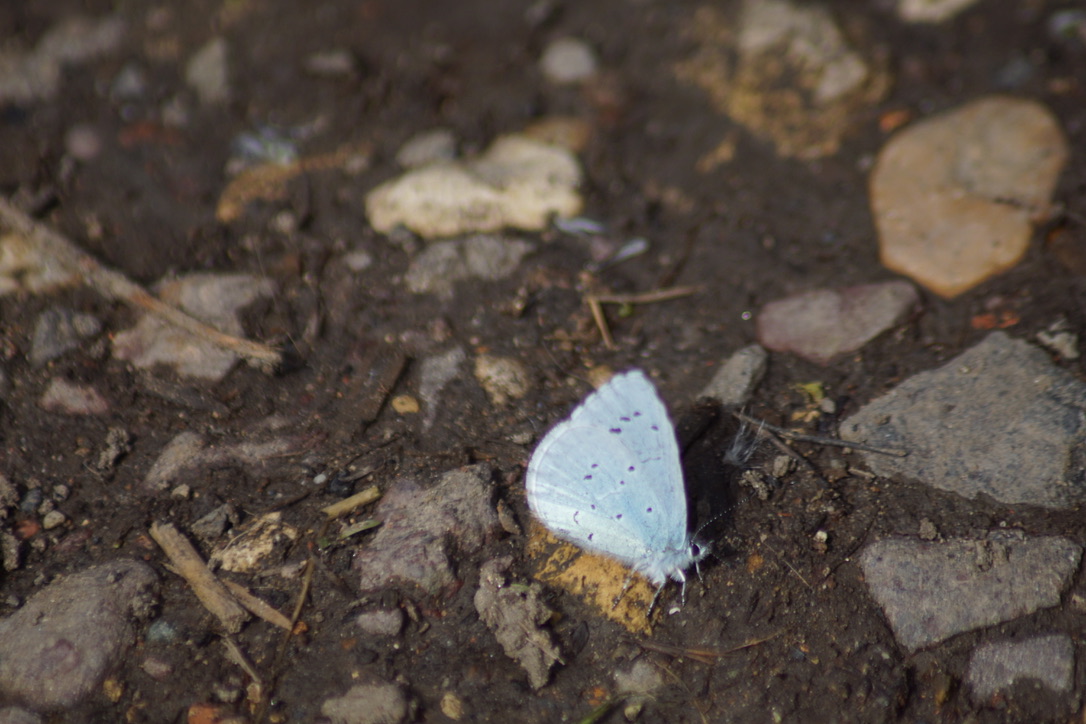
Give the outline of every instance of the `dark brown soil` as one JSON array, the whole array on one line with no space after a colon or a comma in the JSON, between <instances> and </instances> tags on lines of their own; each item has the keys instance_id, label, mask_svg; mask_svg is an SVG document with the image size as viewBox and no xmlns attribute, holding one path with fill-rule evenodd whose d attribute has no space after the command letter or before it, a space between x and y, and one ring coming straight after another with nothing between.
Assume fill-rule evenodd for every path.
<instances>
[{"instance_id":1,"label":"dark brown soil","mask_svg":"<svg viewBox=\"0 0 1086 724\"><path fill-rule=\"evenodd\" d=\"M142 644L116 677L124 686L115 704L102 695L57 721L182 722L191 704L237 695L224 709L247 717L246 675L226 657L214 622L146 536L153 519L184 526L227 501L249 517L277 508L307 535L288 558L319 560L303 618L308 627L275 667L281 632L264 623L250 624L236 640L270 684L271 714L280 721L318 721L320 704L369 674L406 685L421 721L445 721L439 702L453 690L473 721L579 721L615 694L612 674L645 648L574 597L553 591L554 632L565 655L550 684L536 693L479 620L472 603L482 559L511 552L523 577L532 575L522 536L510 535L457 567L462 586L446 598L393 589L380 598L412 614L396 644L370 642L359 633L351 546L313 548L322 508L338 498L312 481L356 463L376 466L368 482L384 487L403 475L429 480L460 465L485 460L494 465L499 497L526 523L522 473L532 447L509 442L511 434L532 428L538 437L587 391L564 382L596 365L657 371L661 393L679 419L724 358L754 340L750 311L793 291L892 279L878 263L864 170L886 137L877 127L881 113L902 108L923 115L990 92L1008 91L1046 102L1069 135L1073 154L1056 195L1068 212L1043 230L1019 267L950 302L928 296L921 316L829 368L775 354L749 412L786 425L811 405L796 384L821 381L843 417L909 375L938 365L983 336L973 317L994 310L1014 313L1013 335L1029 339L1061 316L1082 331L1086 283L1045 244L1057 237L1073 256L1086 245L1086 46L1053 42L1044 22L1063 3L986 1L944 26L905 27L883 3L834 2L832 9L889 54L896 84L886 100L857 123L838 154L816 162L790 161L715 111L700 90L676 82L672 65L691 49L682 31L698 2L346 2L123 2L50 0L0 5L0 35L32 43L50 26L73 13L123 15L131 28L122 52L68 69L55 99L5 108L0 118L0 191L9 196L52 199L41 219L142 284L189 271L241 271L273 277L282 294L246 315L251 339L298 340L314 314L324 322L296 368L271 377L244 365L211 387L160 373L186 394L164 400L99 342L36 369L25 358L39 311L60 305L95 314L110 334L130 326L136 314L85 289L1 300L0 471L22 486L29 479L70 486L69 526L39 534L22 567L3 576L2 594L24 598L54 576L124 555L151 561L162 573L161 615L181 631L171 644ZM1083 540L1080 517L1014 509L847 474L858 461L836 450L800 446L829 482L794 472L764 501L741 494L720 535L729 554L708 565L680 614L659 620L650 641L676 648L652 654L668 685L644 705L642 721L703 722L1061 721L1073 712L1037 693L976 705L961 684L969 651L986 633L967 634L917 656L900 650L850 558L866 540L891 533L914 534L925 517L948 537L1006 525ZM600 344L576 285L589 258L584 244L560 234L529 235L540 246L507 281L461 283L452 302L407 293L400 280L421 241L393 242L368 228L362 204L367 189L397 173L393 154L412 134L450 127L469 151L548 114L590 116L594 133L585 152L587 212L621 237L646 236L651 252L600 274L598 282L614 292L647 291L666 283L701 285L703 293L610 317L618 350ZM371 425L356 424L341 392L368 350L443 335L469 351L513 356L528 364L534 384L526 399L498 409L467 373L447 388L433 429L385 407ZM262 124L298 128L319 119L325 126L303 145L306 154L331 150L351 140L372 143L374 163L362 175L315 171L293 182L287 201L259 207L231 226L214 221L233 137ZM308 440L306 451L255 472L240 465L202 471L190 501L142 491L140 483L167 441L187 429L226 443L242 440L271 415ZM232 101L194 111L186 126L170 131L157 122L161 106L184 89L183 61L217 32L231 45ZM552 89L541 79L537 59L547 40L568 33L592 43L607 74L607 88L590 92ZM56 376L94 384L112 404L105 417L71 418L42 411L36 401ZM360 69L349 78L315 79L302 69L308 55L337 47L352 50ZM76 122L94 126L106 147L92 163L67 165L63 135ZM129 431L134 447L108 478L88 469L112 426ZM245 581L259 596L289 613L302 584L273 575ZM107 88L129 60L146 69L149 85L141 97L118 102ZM709 474L728 427L718 422L686 461L692 477ZM1060 608L1002 626L1003 633L1074 625L1071 611ZM738 137L735 160L703 175L695 163L731 131ZM376 263L349 280L332 260L347 247L367 249ZM147 677L139 665L150 650L176 667L164 682ZM1034 70L1011 89L1000 86L1001 71L1023 56ZM391 394L418 394L418 369L409 364ZM286 208L300 221L297 231L273 231L272 218ZM683 648L718 651L705 660L675 653ZM828 551L812 543L818 529L829 532ZM170 12L163 27L148 22L150 12ZM523 314L510 313L516 299L530 300ZM624 721L620 704L601 721Z\"/></svg>"}]
</instances>

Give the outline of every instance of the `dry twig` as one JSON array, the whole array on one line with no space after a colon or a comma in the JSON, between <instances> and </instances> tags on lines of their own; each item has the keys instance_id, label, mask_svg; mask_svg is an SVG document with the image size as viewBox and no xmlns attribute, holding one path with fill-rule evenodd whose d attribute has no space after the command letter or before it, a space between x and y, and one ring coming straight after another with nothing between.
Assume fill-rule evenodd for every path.
<instances>
[{"instance_id":1,"label":"dry twig","mask_svg":"<svg viewBox=\"0 0 1086 724\"><path fill-rule=\"evenodd\" d=\"M29 217L4 198L0 198L0 223L32 241L46 254L80 277L88 286L109 299L128 303L141 309L214 345L237 354L266 371L272 371L280 367L284 361L281 351L260 343L226 334L163 302L122 274L103 265L64 236Z\"/></svg>"},{"instance_id":2,"label":"dry twig","mask_svg":"<svg viewBox=\"0 0 1086 724\"><path fill-rule=\"evenodd\" d=\"M237 633L248 618L248 614L217 577L213 575L190 541L171 524L154 522L150 528L150 535L160 546L174 565L178 573L189 583L197 597L205 607L218 618L229 633Z\"/></svg>"}]
</instances>

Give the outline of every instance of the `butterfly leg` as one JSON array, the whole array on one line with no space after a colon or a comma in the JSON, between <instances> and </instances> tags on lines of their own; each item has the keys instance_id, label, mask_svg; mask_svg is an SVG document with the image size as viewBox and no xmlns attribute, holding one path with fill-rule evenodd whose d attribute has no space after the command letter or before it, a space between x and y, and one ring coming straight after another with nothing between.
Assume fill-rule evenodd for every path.
<instances>
[{"instance_id":1,"label":"butterfly leg","mask_svg":"<svg viewBox=\"0 0 1086 724\"><path fill-rule=\"evenodd\" d=\"M652 613L656 605L661 593L668 582L666 581L658 586L646 612L646 619L651 620Z\"/></svg>"},{"instance_id":2,"label":"butterfly leg","mask_svg":"<svg viewBox=\"0 0 1086 724\"><path fill-rule=\"evenodd\" d=\"M616 609L619 602L632 585L635 573L631 570L627 575L623 583L623 585L620 591L615 598L612 605L612 610Z\"/></svg>"}]
</instances>

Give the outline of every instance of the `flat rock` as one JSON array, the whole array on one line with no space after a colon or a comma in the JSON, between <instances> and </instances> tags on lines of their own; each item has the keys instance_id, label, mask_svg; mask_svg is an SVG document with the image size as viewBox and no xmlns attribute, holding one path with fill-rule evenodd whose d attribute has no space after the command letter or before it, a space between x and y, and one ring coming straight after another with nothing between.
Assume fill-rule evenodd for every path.
<instances>
[{"instance_id":1,"label":"flat rock","mask_svg":"<svg viewBox=\"0 0 1086 724\"><path fill-rule=\"evenodd\" d=\"M113 356L119 360L128 361L139 368L151 368L159 364L171 366L181 374L213 381L222 379L239 359L237 355L175 326L167 324L154 315L144 314L134 328L118 333L113 340ZM198 273L156 284L156 292L163 301L177 306L193 317L212 326L222 332L240 337L245 335L238 315L243 308L259 298L274 294L276 287L273 281L246 274L208 274Z\"/></svg>"},{"instance_id":2,"label":"flat rock","mask_svg":"<svg viewBox=\"0 0 1086 724\"><path fill-rule=\"evenodd\" d=\"M720 367L708 384L704 387L699 396L717 399L723 406L738 407L743 406L764 375L768 358L766 350L756 344L738 350Z\"/></svg>"},{"instance_id":3,"label":"flat rock","mask_svg":"<svg viewBox=\"0 0 1086 724\"><path fill-rule=\"evenodd\" d=\"M905 457L862 452L869 469L881 476L914 480L970 498L983 494L1009 504L1030 504L1056 508L1069 507L1085 497L1086 485L1086 384L1052 364L1040 349L996 331L975 346L939 368L913 376L844 421L840 429L841 439L909 451Z\"/></svg>"},{"instance_id":4,"label":"flat rock","mask_svg":"<svg viewBox=\"0 0 1086 724\"><path fill-rule=\"evenodd\" d=\"M754 134L772 142L781 156L819 159L839 149L841 140L865 109L882 99L889 86L889 76L871 54L863 51L848 40L827 8L815 3L795 3L784 0L744 0L736 18L709 4L695 11L689 30L697 45L693 55L676 65L678 79L694 84L705 91L719 111L742 124Z\"/></svg>"},{"instance_id":5,"label":"flat rock","mask_svg":"<svg viewBox=\"0 0 1086 724\"><path fill-rule=\"evenodd\" d=\"M1072 690L1075 664L1074 645L1070 637L1064 633L1033 637L1018 641L999 641L982 644L971 654L966 681L977 698L986 699L999 692L1006 690L1018 681L1025 679L1035 679L1056 693L1066 693Z\"/></svg>"},{"instance_id":6,"label":"flat rock","mask_svg":"<svg viewBox=\"0 0 1086 724\"><path fill-rule=\"evenodd\" d=\"M857 350L883 332L899 323L917 305L919 298L914 286L904 281L892 281L835 289L820 289L799 294L769 303L759 313L756 322L756 333L760 343L770 350L794 353L817 363L826 364L840 356Z\"/></svg>"},{"instance_id":7,"label":"flat rock","mask_svg":"<svg viewBox=\"0 0 1086 724\"><path fill-rule=\"evenodd\" d=\"M71 707L96 690L135 640L134 622L149 615L153 605L157 580L151 568L137 561L119 560L93 567L54 582L31 597L23 607L0 623L0 692L11 699L23 702L37 710L47 711Z\"/></svg>"},{"instance_id":8,"label":"flat rock","mask_svg":"<svg viewBox=\"0 0 1086 724\"><path fill-rule=\"evenodd\" d=\"M899 643L908 650L921 649L963 632L1008 621L1060 603L1060 594L1078 569L1082 548L1071 540L1059 537L1017 538L1009 536L993 536L987 539L959 539L936 542L926 542L911 538L888 538L867 546L859 558L871 594L883 610Z\"/></svg>"},{"instance_id":9,"label":"flat rock","mask_svg":"<svg viewBox=\"0 0 1086 724\"><path fill-rule=\"evenodd\" d=\"M98 333L102 327L101 321L92 315L77 313L67 308L55 307L46 310L39 316L35 324L29 357L32 364L40 365L57 358L77 347L82 340Z\"/></svg>"},{"instance_id":10,"label":"flat rock","mask_svg":"<svg viewBox=\"0 0 1086 724\"><path fill-rule=\"evenodd\" d=\"M407 288L414 293L434 293L448 299L452 297L456 282L468 279L497 280L508 276L515 271L523 257L535 248L529 242L517 239L486 235L478 235L463 239L434 242L413 259L404 278Z\"/></svg>"},{"instance_id":11,"label":"flat rock","mask_svg":"<svg viewBox=\"0 0 1086 724\"><path fill-rule=\"evenodd\" d=\"M941 296L951 298L1016 265L1026 252L1032 235L1031 221L1048 213L1051 197L1069 152L1067 141L1054 116L1045 107L1033 101L1006 97L987 97L911 125L890 139L880 152L870 178L870 202L878 233L881 261L887 268L908 276Z\"/></svg>"},{"instance_id":12,"label":"flat rock","mask_svg":"<svg viewBox=\"0 0 1086 724\"><path fill-rule=\"evenodd\" d=\"M425 238L449 237L478 232L494 232L506 228L538 231L546 228L552 216L571 217L580 212L583 202L577 190L582 178L580 164L570 150L518 135L500 137L479 157L456 162L440 162L414 169L373 189L366 197L366 214L374 229L385 234L398 226L403 226Z\"/></svg>"},{"instance_id":13,"label":"flat rock","mask_svg":"<svg viewBox=\"0 0 1086 724\"><path fill-rule=\"evenodd\" d=\"M374 537L357 551L353 567L360 575L361 588L365 591L378 590L394 584L414 584L433 595L456 582L454 551L460 551L460 559L476 551L501 528L492 500L491 468L484 463L446 472L434 487L423 489L416 480L402 478L384 495L375 512L375 517L383 522Z\"/></svg>"},{"instance_id":14,"label":"flat rock","mask_svg":"<svg viewBox=\"0 0 1086 724\"><path fill-rule=\"evenodd\" d=\"M74 383L60 377L56 377L51 380L46 390L39 401L40 407L47 411L79 416L84 415L102 415L108 412L110 408L108 401L92 386Z\"/></svg>"},{"instance_id":15,"label":"flat rock","mask_svg":"<svg viewBox=\"0 0 1086 724\"><path fill-rule=\"evenodd\" d=\"M403 688L397 684L385 682L372 681L354 686L341 696L330 698L321 704L321 714L333 724L396 724L406 719L409 711L409 703Z\"/></svg>"},{"instance_id":16,"label":"flat rock","mask_svg":"<svg viewBox=\"0 0 1086 724\"><path fill-rule=\"evenodd\" d=\"M445 386L456 377L462 364L467 360L466 353L459 347L455 347L440 353L426 357L419 365L419 392L425 406L425 411L423 417L423 430L428 430L435 422L442 392Z\"/></svg>"},{"instance_id":17,"label":"flat rock","mask_svg":"<svg viewBox=\"0 0 1086 724\"><path fill-rule=\"evenodd\" d=\"M976 3L978 0L897 0L897 14L903 21L915 23L939 23L951 19Z\"/></svg>"}]
</instances>

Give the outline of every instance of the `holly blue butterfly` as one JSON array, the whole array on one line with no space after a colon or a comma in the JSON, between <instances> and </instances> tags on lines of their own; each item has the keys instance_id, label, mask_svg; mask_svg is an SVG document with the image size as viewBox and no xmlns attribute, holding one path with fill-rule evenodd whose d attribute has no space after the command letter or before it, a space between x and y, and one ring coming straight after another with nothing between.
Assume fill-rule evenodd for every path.
<instances>
[{"instance_id":1,"label":"holly blue butterfly","mask_svg":"<svg viewBox=\"0 0 1086 724\"><path fill-rule=\"evenodd\" d=\"M687 530L687 503L676 435L664 405L651 382L639 369L615 376L585 400L571 415L548 433L532 455L526 477L528 505L535 516L556 535L587 550L614 558L649 579L657 588L649 613L669 579L681 582L685 596L685 570L708 554L708 547L695 541Z\"/></svg>"}]
</instances>

